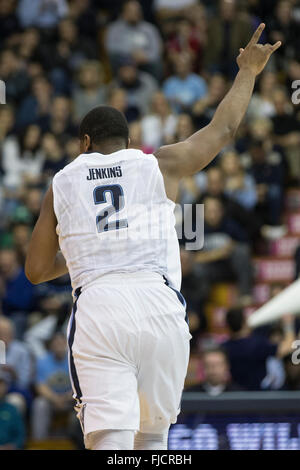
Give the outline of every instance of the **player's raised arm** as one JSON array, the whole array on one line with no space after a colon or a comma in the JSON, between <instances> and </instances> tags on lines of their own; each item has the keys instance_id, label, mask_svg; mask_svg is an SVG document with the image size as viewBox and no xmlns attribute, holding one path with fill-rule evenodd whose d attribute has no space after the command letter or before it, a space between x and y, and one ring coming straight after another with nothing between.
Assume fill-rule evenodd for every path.
<instances>
[{"instance_id":1,"label":"player's raised arm","mask_svg":"<svg viewBox=\"0 0 300 470\"><path fill-rule=\"evenodd\" d=\"M245 114L252 95L256 76L263 70L273 52L277 50L281 45L280 41L273 45L268 44L262 45L257 43L265 26L262 22L257 29L249 43L245 49L240 49L240 53L237 58L237 62L240 69L230 90L218 107L212 120L209 125L200 130L184 141L176 144L161 147L155 154L159 161L160 168L164 176L168 176L181 177L191 175L196 173L208 165L224 146L228 144L234 136Z\"/></svg>"},{"instance_id":2,"label":"player's raised arm","mask_svg":"<svg viewBox=\"0 0 300 470\"><path fill-rule=\"evenodd\" d=\"M25 269L25 273L28 279L34 284L48 281L59 277L68 272L65 261L62 254L58 252L59 248L58 238L56 232L56 228L57 222L53 206L53 194L51 185L46 194L42 206L39 218L33 231L26 258Z\"/></svg>"}]
</instances>

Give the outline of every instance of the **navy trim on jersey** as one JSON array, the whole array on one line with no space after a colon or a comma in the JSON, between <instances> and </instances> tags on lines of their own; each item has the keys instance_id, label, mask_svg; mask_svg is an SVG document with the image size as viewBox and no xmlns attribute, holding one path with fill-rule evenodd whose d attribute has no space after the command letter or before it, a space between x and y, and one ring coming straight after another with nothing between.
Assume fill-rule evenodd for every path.
<instances>
[{"instance_id":1,"label":"navy trim on jersey","mask_svg":"<svg viewBox=\"0 0 300 470\"><path fill-rule=\"evenodd\" d=\"M75 316L77 309L77 302L79 297L81 293L81 288L79 288L75 290L75 297L76 299L73 306L71 326L70 327L70 331L68 339L68 342L70 354L70 372L73 384L75 389L76 394L76 398L81 404L81 400L82 394L75 365L74 359L72 351L72 346L73 346L76 327L76 323Z\"/></svg>"},{"instance_id":2,"label":"navy trim on jersey","mask_svg":"<svg viewBox=\"0 0 300 470\"><path fill-rule=\"evenodd\" d=\"M181 303L186 310L186 308L187 304L185 299L181 292L177 290L173 287L170 284L168 280L164 275L163 277L166 285L176 293L178 299ZM188 315L186 312L185 320L189 325Z\"/></svg>"}]
</instances>

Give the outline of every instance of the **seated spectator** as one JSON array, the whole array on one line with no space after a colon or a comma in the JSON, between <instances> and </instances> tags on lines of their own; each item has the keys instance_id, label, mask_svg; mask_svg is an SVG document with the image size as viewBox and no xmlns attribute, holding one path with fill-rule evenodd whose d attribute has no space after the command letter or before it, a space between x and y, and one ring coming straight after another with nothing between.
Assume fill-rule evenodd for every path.
<instances>
[{"instance_id":1,"label":"seated spectator","mask_svg":"<svg viewBox=\"0 0 300 470\"><path fill-rule=\"evenodd\" d=\"M197 0L154 0L153 8L157 20L166 37L169 34L174 33L176 29L176 20L186 16L190 8L197 5Z\"/></svg>"},{"instance_id":2,"label":"seated spectator","mask_svg":"<svg viewBox=\"0 0 300 470\"><path fill-rule=\"evenodd\" d=\"M71 112L71 102L67 97L63 96L57 96L52 100L51 111L49 118L48 124L45 130L53 134L60 139L60 142L63 143L70 137L75 136L77 137L77 127L74 125Z\"/></svg>"},{"instance_id":3,"label":"seated spectator","mask_svg":"<svg viewBox=\"0 0 300 470\"><path fill-rule=\"evenodd\" d=\"M54 175L59 171L67 164L67 159L63 147L59 142L56 136L51 133L47 133L43 138L42 147L45 157L44 163L42 168L42 172L43 176L45 182L51 181Z\"/></svg>"},{"instance_id":4,"label":"seated spectator","mask_svg":"<svg viewBox=\"0 0 300 470\"><path fill-rule=\"evenodd\" d=\"M224 175L220 167L216 166L213 166L206 171L206 186L204 191L196 202L196 204L202 204L207 196L217 197L217 198L221 199L224 209L224 215L230 219L234 220L237 223L244 228L249 238L252 241L256 240L259 236L262 223L258 220L257 216L254 212L247 209L240 204L227 193L225 191L225 180Z\"/></svg>"},{"instance_id":5,"label":"seated spectator","mask_svg":"<svg viewBox=\"0 0 300 470\"><path fill-rule=\"evenodd\" d=\"M103 81L104 80L102 67L98 61L87 61L83 62L79 70L78 84L79 86L75 87L72 98L74 103L74 115L76 120L79 121L88 111L97 106L105 103L106 95L106 88Z\"/></svg>"},{"instance_id":6,"label":"seated spectator","mask_svg":"<svg viewBox=\"0 0 300 470\"><path fill-rule=\"evenodd\" d=\"M13 221L22 221L28 224L33 229L36 222L39 216L40 211L43 197L43 192L38 185L28 185L23 195L21 202L16 209L12 216Z\"/></svg>"},{"instance_id":7,"label":"seated spectator","mask_svg":"<svg viewBox=\"0 0 300 470\"><path fill-rule=\"evenodd\" d=\"M224 175L225 181L225 193L247 210L251 210L255 207L257 200L255 181L252 175L246 174L241 164L240 158L236 152L231 151L229 152L225 152L220 160L220 165Z\"/></svg>"},{"instance_id":8,"label":"seated spectator","mask_svg":"<svg viewBox=\"0 0 300 470\"><path fill-rule=\"evenodd\" d=\"M212 72L218 71L229 77L233 77L237 69L236 60L237 52L241 46L247 44L251 38L252 30L251 18L247 15L243 14L238 11L238 2L235 0L219 0L219 12L211 19L208 30L208 46L205 51L205 66Z\"/></svg>"},{"instance_id":9,"label":"seated spectator","mask_svg":"<svg viewBox=\"0 0 300 470\"><path fill-rule=\"evenodd\" d=\"M247 116L250 119L263 118L267 118L272 117L275 113L275 109L273 101L273 96L274 90L278 84L277 78L275 73L268 71L264 71L259 79L258 85L258 89L253 95L250 102L247 112Z\"/></svg>"},{"instance_id":10,"label":"seated spectator","mask_svg":"<svg viewBox=\"0 0 300 470\"><path fill-rule=\"evenodd\" d=\"M43 130L49 118L49 114L51 107L52 94L53 90L49 81L43 76L38 76L32 80L31 93L22 102L18 110L16 124L18 129L22 129L26 126L32 124L39 124Z\"/></svg>"},{"instance_id":11,"label":"seated spectator","mask_svg":"<svg viewBox=\"0 0 300 470\"><path fill-rule=\"evenodd\" d=\"M281 146L285 150L289 162L290 172L295 181L299 182L300 162L300 155L299 151L300 141L300 134L299 121L290 102L290 98L284 89L277 89L273 95L273 101L276 112L272 118L273 124L274 139L275 143Z\"/></svg>"},{"instance_id":12,"label":"seated spectator","mask_svg":"<svg viewBox=\"0 0 300 470\"><path fill-rule=\"evenodd\" d=\"M273 17L270 20L269 25L269 37L271 42L282 41L281 49L275 59L278 66L284 67L286 57L294 57L299 46L298 25L292 15L293 7L293 2L286 0L280 0L276 5Z\"/></svg>"},{"instance_id":13,"label":"seated spectator","mask_svg":"<svg viewBox=\"0 0 300 470\"><path fill-rule=\"evenodd\" d=\"M230 365L225 351L220 348L216 347L214 348L210 348L203 352L202 357L204 380L200 383L186 389L186 392L204 392L211 396L218 396L225 392L239 391L243 389L232 381L230 375Z\"/></svg>"},{"instance_id":14,"label":"seated spectator","mask_svg":"<svg viewBox=\"0 0 300 470\"><path fill-rule=\"evenodd\" d=\"M296 391L300 391L300 365L299 363L297 364L293 362L292 354L287 354L283 359L284 366L285 372L285 381L283 385L283 390Z\"/></svg>"},{"instance_id":15,"label":"seated spectator","mask_svg":"<svg viewBox=\"0 0 300 470\"><path fill-rule=\"evenodd\" d=\"M150 108L150 105L153 94L157 91L157 81L148 73L139 71L135 63L131 58L127 57L120 60L117 74L115 80L112 80L111 87L116 88L121 88L125 90L127 94L127 99L128 105L137 108L140 114L144 114L148 112Z\"/></svg>"},{"instance_id":16,"label":"seated spectator","mask_svg":"<svg viewBox=\"0 0 300 470\"><path fill-rule=\"evenodd\" d=\"M129 148L139 149L145 153L147 154L151 154L154 150L154 148L143 144L142 135L142 129L141 122L139 121L134 121L136 122L132 122L129 126L129 131L130 143Z\"/></svg>"},{"instance_id":17,"label":"seated spectator","mask_svg":"<svg viewBox=\"0 0 300 470\"><path fill-rule=\"evenodd\" d=\"M205 35L203 28L202 31L195 27L191 18L183 18L176 24L176 32L169 40L166 45L168 57L171 62L176 62L178 54L190 55L192 63L192 68L195 73L199 73L201 69Z\"/></svg>"},{"instance_id":18,"label":"seated spectator","mask_svg":"<svg viewBox=\"0 0 300 470\"><path fill-rule=\"evenodd\" d=\"M0 371L0 450L15 450L24 448L25 438L25 428L23 420L19 412L16 407L6 401L7 393L10 383L9 378L5 372Z\"/></svg>"},{"instance_id":19,"label":"seated spectator","mask_svg":"<svg viewBox=\"0 0 300 470\"><path fill-rule=\"evenodd\" d=\"M108 94L108 105L113 107L124 113L128 123L135 121L139 118L140 112L137 106L133 105L129 105L128 100L128 95L127 91L123 88L111 88Z\"/></svg>"},{"instance_id":20,"label":"seated spectator","mask_svg":"<svg viewBox=\"0 0 300 470\"><path fill-rule=\"evenodd\" d=\"M231 371L231 376L236 383L247 390L263 390L262 385L267 373L267 359L271 357L277 357L282 358L291 351L293 341L295 340L295 334L293 330L293 323L290 316L283 320L286 326L283 337L279 344L272 343L261 334L250 329L247 324L243 311L240 309L232 309L227 312L226 319L226 323L229 330L230 339L223 343L223 347L228 355Z\"/></svg>"},{"instance_id":21,"label":"seated spectator","mask_svg":"<svg viewBox=\"0 0 300 470\"><path fill-rule=\"evenodd\" d=\"M177 116L172 112L165 96L162 92L158 91L152 95L152 106L149 114L142 118L141 122L143 135L143 143L148 146L151 146L155 149L159 148L161 145L170 143L172 140L176 130L177 120Z\"/></svg>"},{"instance_id":22,"label":"seated spectator","mask_svg":"<svg viewBox=\"0 0 300 470\"><path fill-rule=\"evenodd\" d=\"M13 0L2 0L0 3L0 44L2 49L5 40L9 37L19 32L20 30L20 26L16 12L16 2Z\"/></svg>"},{"instance_id":23,"label":"seated spectator","mask_svg":"<svg viewBox=\"0 0 300 470\"><path fill-rule=\"evenodd\" d=\"M203 300L206 300L208 296L213 283L235 280L239 289L240 299L240 303L249 303L251 299L252 285L252 270L249 245L247 243L247 235L243 228L227 217L225 217L224 210L221 200L214 197L206 197L203 202L204 204L204 248L196 253L196 261L197 265L196 272L200 278L199 283L199 288L202 292Z\"/></svg>"},{"instance_id":24,"label":"seated spectator","mask_svg":"<svg viewBox=\"0 0 300 470\"><path fill-rule=\"evenodd\" d=\"M10 104L18 105L19 106L23 99L27 96L29 88L29 79L27 71L20 57L11 49L5 49L1 51L0 60L0 78L5 82L6 88L6 101Z\"/></svg>"},{"instance_id":25,"label":"seated spectator","mask_svg":"<svg viewBox=\"0 0 300 470\"><path fill-rule=\"evenodd\" d=\"M60 19L67 15L68 9L68 5L66 0L54 1L49 2L48 0L35 0L33 3L32 0L20 0L18 7L18 17L21 24L25 28L31 26L36 26L43 29L50 29L56 27Z\"/></svg>"},{"instance_id":26,"label":"seated spectator","mask_svg":"<svg viewBox=\"0 0 300 470\"><path fill-rule=\"evenodd\" d=\"M27 183L33 183L38 181L43 163L44 159L44 155L40 148L41 138L41 129L36 125L32 124L27 127L21 132L20 132L18 140L11 140L7 142L2 161L4 173L4 184L11 190L16 190Z\"/></svg>"},{"instance_id":27,"label":"seated spectator","mask_svg":"<svg viewBox=\"0 0 300 470\"><path fill-rule=\"evenodd\" d=\"M70 73L77 72L82 63L88 60L97 60L98 56L98 52L97 47L94 42L87 38L80 35L76 23L70 18L65 18L58 24L58 38L56 46L56 53L54 66L65 70Z\"/></svg>"},{"instance_id":28,"label":"seated spectator","mask_svg":"<svg viewBox=\"0 0 300 470\"><path fill-rule=\"evenodd\" d=\"M187 112L194 104L194 103L205 95L207 91L207 86L205 80L191 71L191 58L187 55L178 55L174 64L175 73L164 82L163 87L163 91L171 105L173 110L177 112Z\"/></svg>"},{"instance_id":29,"label":"seated spectator","mask_svg":"<svg viewBox=\"0 0 300 470\"><path fill-rule=\"evenodd\" d=\"M197 335L206 329L206 319L198 289L199 281L195 271L195 267L194 252L186 250L182 246L180 249L180 253L182 272L182 279L181 292L185 299L188 307L186 308L190 331L193 336L190 344L192 351L197 345Z\"/></svg>"},{"instance_id":30,"label":"seated spectator","mask_svg":"<svg viewBox=\"0 0 300 470\"><path fill-rule=\"evenodd\" d=\"M107 31L106 46L114 71L116 71L120 59L131 57L140 69L149 73L160 80L162 66L161 62L162 44L159 32L154 25L143 20L141 5L137 0L126 0L123 6L120 18L116 21L110 24Z\"/></svg>"},{"instance_id":31,"label":"seated spectator","mask_svg":"<svg viewBox=\"0 0 300 470\"><path fill-rule=\"evenodd\" d=\"M227 91L227 83L224 77L220 74L216 74L211 77L208 86L208 90L206 95L195 103L192 110L194 122L196 127L199 128L205 127L212 119L218 106L224 97Z\"/></svg>"},{"instance_id":32,"label":"seated spectator","mask_svg":"<svg viewBox=\"0 0 300 470\"><path fill-rule=\"evenodd\" d=\"M13 322L15 326L16 336L18 339L22 339L27 323L27 316L33 307L34 299L34 287L27 279L25 275L24 268L19 264L15 250L9 249L2 249L0 252L0 275L2 295L2 307L4 315L8 316Z\"/></svg>"},{"instance_id":33,"label":"seated spectator","mask_svg":"<svg viewBox=\"0 0 300 470\"><path fill-rule=\"evenodd\" d=\"M31 356L27 347L24 342L15 339L15 329L12 321L3 316L0 316L0 340L4 342L6 349L6 364L0 364L0 371L2 371L9 375L10 379L10 386L8 391L10 402L14 402L20 410L25 411L26 407L26 402L29 403L31 398L31 393L30 389L33 377L33 364Z\"/></svg>"},{"instance_id":34,"label":"seated spectator","mask_svg":"<svg viewBox=\"0 0 300 470\"><path fill-rule=\"evenodd\" d=\"M67 345L65 336L61 333L57 333L51 338L49 349L49 353L37 361L36 389L37 395L33 402L31 419L32 423L32 437L37 440L41 440L45 439L49 436L52 419L53 414L69 414L72 409L73 401L68 370Z\"/></svg>"},{"instance_id":35,"label":"seated spectator","mask_svg":"<svg viewBox=\"0 0 300 470\"><path fill-rule=\"evenodd\" d=\"M260 139L252 139L249 145L249 152L251 159L251 165L249 173L255 180L257 196L256 210L259 215L265 224L274 225L280 225L281 219L283 188L285 176L285 172L283 160L280 153L268 148L265 141Z\"/></svg>"}]
</instances>

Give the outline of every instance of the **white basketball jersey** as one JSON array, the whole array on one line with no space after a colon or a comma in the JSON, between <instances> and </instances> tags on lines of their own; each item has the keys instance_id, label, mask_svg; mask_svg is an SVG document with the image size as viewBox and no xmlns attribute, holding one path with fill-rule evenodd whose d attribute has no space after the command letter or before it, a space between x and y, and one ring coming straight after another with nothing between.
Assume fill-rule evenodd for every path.
<instances>
[{"instance_id":1,"label":"white basketball jersey","mask_svg":"<svg viewBox=\"0 0 300 470\"><path fill-rule=\"evenodd\" d=\"M181 277L179 246L175 226L174 208L175 204L167 198L162 175L155 157L134 149L125 149L106 155L94 152L81 155L54 176L53 182L54 210L58 221L57 230L61 250L66 260L70 275L73 289L84 286L109 273L136 272L155 272L165 276L171 285L180 291Z\"/></svg>"}]
</instances>

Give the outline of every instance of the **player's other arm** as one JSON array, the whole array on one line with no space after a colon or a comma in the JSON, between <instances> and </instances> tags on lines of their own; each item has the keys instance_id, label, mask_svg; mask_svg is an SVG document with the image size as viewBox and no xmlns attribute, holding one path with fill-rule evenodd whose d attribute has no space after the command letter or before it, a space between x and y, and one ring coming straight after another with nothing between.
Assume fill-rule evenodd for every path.
<instances>
[{"instance_id":1,"label":"player's other arm","mask_svg":"<svg viewBox=\"0 0 300 470\"><path fill-rule=\"evenodd\" d=\"M51 280L61 276L68 272L65 260L62 254L58 252L59 248L58 238L56 232L57 219L54 212L53 201L53 193L51 185L45 196L41 209L40 215L33 231L27 254L25 266L25 273L27 277L33 284L37 284Z\"/></svg>"},{"instance_id":2,"label":"player's other arm","mask_svg":"<svg viewBox=\"0 0 300 470\"><path fill-rule=\"evenodd\" d=\"M212 120L209 125L200 130L184 141L179 143L162 147L155 154L158 159L161 170L164 175L176 177L180 178L194 174L206 167L219 152L226 145L232 140L245 114L252 95L256 77L264 68L273 52L280 47L281 43L261 45L258 41L265 26L263 23L257 29L249 43L245 49L240 49L240 53L237 59L237 62L240 69L230 90L218 107Z\"/></svg>"}]
</instances>

